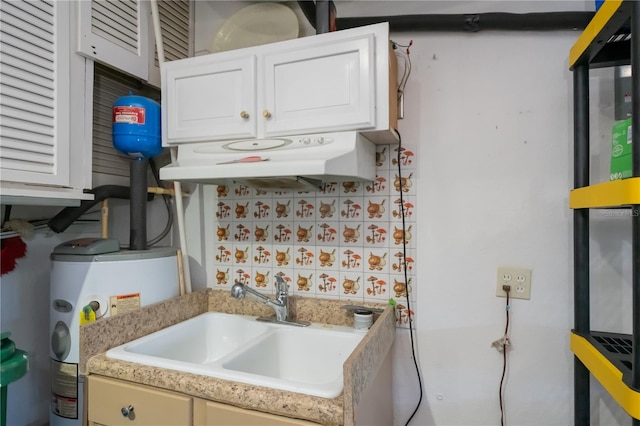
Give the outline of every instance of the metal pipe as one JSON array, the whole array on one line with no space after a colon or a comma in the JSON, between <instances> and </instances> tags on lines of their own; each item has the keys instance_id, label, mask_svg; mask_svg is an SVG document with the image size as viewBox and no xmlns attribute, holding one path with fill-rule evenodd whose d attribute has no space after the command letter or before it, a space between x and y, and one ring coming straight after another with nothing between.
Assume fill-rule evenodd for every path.
<instances>
[{"instance_id":1,"label":"metal pipe","mask_svg":"<svg viewBox=\"0 0 640 426\"><path fill-rule=\"evenodd\" d=\"M316 24L315 28L316 30L316 34L320 34L329 32L330 24L330 15L329 0L316 0Z\"/></svg>"},{"instance_id":2,"label":"metal pipe","mask_svg":"<svg viewBox=\"0 0 640 426\"><path fill-rule=\"evenodd\" d=\"M389 22L390 30L395 32L422 31L476 32L484 30L529 31L574 30L584 29L594 16L594 12L547 12L543 13L526 13L522 14L508 13L451 14L404 15L371 17L359 17L337 18L337 29L344 29L362 26L382 22Z\"/></svg>"},{"instance_id":3,"label":"metal pipe","mask_svg":"<svg viewBox=\"0 0 640 426\"><path fill-rule=\"evenodd\" d=\"M132 250L147 250L147 245L146 215L147 213L146 203L147 191L147 173L148 159L144 158L131 160L130 171L130 185L131 189L130 208L130 239L129 248Z\"/></svg>"},{"instance_id":4,"label":"metal pipe","mask_svg":"<svg viewBox=\"0 0 640 426\"><path fill-rule=\"evenodd\" d=\"M422 31L476 32L486 30L529 31L576 30L583 30L593 18L595 12L576 12L559 12L525 13L521 14L511 13L444 14L392 15L388 16L352 17L337 18L336 22L338 30L385 22L389 22L391 32ZM298 1L299 6L308 21L316 30L316 9L312 1Z\"/></svg>"},{"instance_id":5,"label":"metal pipe","mask_svg":"<svg viewBox=\"0 0 640 426\"><path fill-rule=\"evenodd\" d=\"M589 209L575 209L573 213L574 251L574 327L576 332L584 336L590 332L589 267ZM575 67L573 71L574 133L574 188L589 186L589 71L588 64L582 64ZM590 374L588 370L578 358L574 356L574 422L576 426L590 424Z\"/></svg>"},{"instance_id":6,"label":"metal pipe","mask_svg":"<svg viewBox=\"0 0 640 426\"><path fill-rule=\"evenodd\" d=\"M640 389L640 205L632 205L632 212L632 284L632 377L631 384L634 389ZM640 126L636 125L640 120L640 73L635 71L640 70L640 17L640 5L636 2L632 2L631 22L631 56L632 74L631 78L632 88L631 92L632 98L632 139L635 146L640 140ZM633 148L632 153L632 177L640 177L640 149ZM633 419L634 426L640 425L640 419Z\"/></svg>"},{"instance_id":7,"label":"metal pipe","mask_svg":"<svg viewBox=\"0 0 640 426\"><path fill-rule=\"evenodd\" d=\"M590 329L589 302L589 209L574 209L574 300L575 304L574 321L575 329L580 333L588 333ZM574 188L581 188L589 185L589 160L590 156L589 141L589 106L588 65L580 65L573 70L574 87Z\"/></svg>"}]
</instances>

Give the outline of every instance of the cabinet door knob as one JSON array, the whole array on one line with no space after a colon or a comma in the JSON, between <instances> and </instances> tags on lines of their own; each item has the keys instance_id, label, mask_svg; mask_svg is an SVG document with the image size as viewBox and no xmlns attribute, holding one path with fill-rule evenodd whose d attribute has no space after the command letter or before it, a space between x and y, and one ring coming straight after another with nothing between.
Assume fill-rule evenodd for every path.
<instances>
[{"instance_id":1,"label":"cabinet door knob","mask_svg":"<svg viewBox=\"0 0 640 426\"><path fill-rule=\"evenodd\" d=\"M123 407L121 408L121 412L124 417L129 417L130 415L134 411L134 407L131 405L126 406L128 407Z\"/></svg>"},{"instance_id":2,"label":"cabinet door knob","mask_svg":"<svg viewBox=\"0 0 640 426\"><path fill-rule=\"evenodd\" d=\"M248 119L249 118L249 114L245 111L241 111L240 116L240 117L244 119Z\"/></svg>"},{"instance_id":3,"label":"cabinet door knob","mask_svg":"<svg viewBox=\"0 0 640 426\"><path fill-rule=\"evenodd\" d=\"M270 114L269 110L265 109L263 112L263 117L268 118L272 117L271 116L271 112Z\"/></svg>"}]
</instances>

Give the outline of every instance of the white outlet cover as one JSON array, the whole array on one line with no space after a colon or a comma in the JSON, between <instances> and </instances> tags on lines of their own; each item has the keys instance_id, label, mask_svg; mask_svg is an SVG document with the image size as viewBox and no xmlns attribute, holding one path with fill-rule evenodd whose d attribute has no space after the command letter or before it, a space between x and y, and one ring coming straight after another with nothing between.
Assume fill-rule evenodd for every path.
<instances>
[{"instance_id":1,"label":"white outlet cover","mask_svg":"<svg viewBox=\"0 0 640 426\"><path fill-rule=\"evenodd\" d=\"M508 297L503 287L505 285L509 285L511 288L509 295L510 299L524 299L529 300L531 295L531 269L510 267L498 267L496 283L496 297Z\"/></svg>"}]
</instances>

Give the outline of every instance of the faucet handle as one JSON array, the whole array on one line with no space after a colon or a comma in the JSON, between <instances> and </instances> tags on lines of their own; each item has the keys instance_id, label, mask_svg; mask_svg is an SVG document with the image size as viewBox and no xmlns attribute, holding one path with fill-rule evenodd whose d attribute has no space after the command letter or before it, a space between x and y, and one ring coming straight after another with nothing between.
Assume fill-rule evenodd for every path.
<instances>
[{"instance_id":1,"label":"faucet handle","mask_svg":"<svg viewBox=\"0 0 640 426\"><path fill-rule=\"evenodd\" d=\"M234 285L233 285L231 289L231 296L237 299L242 299L244 298L246 293L243 284L242 284L236 280Z\"/></svg>"}]
</instances>

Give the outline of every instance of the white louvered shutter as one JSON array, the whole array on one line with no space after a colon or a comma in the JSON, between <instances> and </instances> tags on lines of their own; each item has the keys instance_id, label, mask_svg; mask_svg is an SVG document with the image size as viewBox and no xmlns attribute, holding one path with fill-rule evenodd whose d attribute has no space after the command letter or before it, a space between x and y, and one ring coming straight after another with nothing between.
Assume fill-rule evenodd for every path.
<instances>
[{"instance_id":1,"label":"white louvered shutter","mask_svg":"<svg viewBox=\"0 0 640 426\"><path fill-rule=\"evenodd\" d=\"M194 43L193 32L193 25L194 17L192 0L163 0L158 2L158 8L164 49L165 61L170 61L187 58L193 56L193 47ZM155 55L150 57L149 74L148 83L160 88L160 73L158 57L153 31L151 31L150 45Z\"/></svg>"},{"instance_id":2,"label":"white louvered shutter","mask_svg":"<svg viewBox=\"0 0 640 426\"><path fill-rule=\"evenodd\" d=\"M69 185L69 93L68 88L69 62L69 2L53 1L4 1L0 2L0 169L2 181L57 186L64 187Z\"/></svg>"},{"instance_id":3,"label":"white louvered shutter","mask_svg":"<svg viewBox=\"0 0 640 426\"><path fill-rule=\"evenodd\" d=\"M113 146L112 131L112 113L113 105L118 98L131 94L143 96L160 102L160 91L144 84L138 80L102 65L96 63L94 71L93 108L93 172L106 176L129 177L130 165L130 159L117 151Z\"/></svg>"},{"instance_id":4,"label":"white louvered shutter","mask_svg":"<svg viewBox=\"0 0 640 426\"><path fill-rule=\"evenodd\" d=\"M119 153L113 148L112 135L112 106L117 99L130 93L150 98L160 102L160 74L153 30L150 26L148 41L154 55L149 55L149 79L146 83L137 79L100 64L95 65L94 74L93 97L93 128L92 137L93 143L92 170L95 175L100 175L102 181L109 181L109 176L129 178L130 166L130 160L125 156ZM158 7L165 52L165 61L186 58L193 55L193 0L162 0L158 2Z\"/></svg>"},{"instance_id":5,"label":"white louvered shutter","mask_svg":"<svg viewBox=\"0 0 640 426\"><path fill-rule=\"evenodd\" d=\"M148 52L150 8L148 0L82 0L78 2L80 35L79 40L79 52L87 57L135 76L144 80L148 79Z\"/></svg>"}]
</instances>

